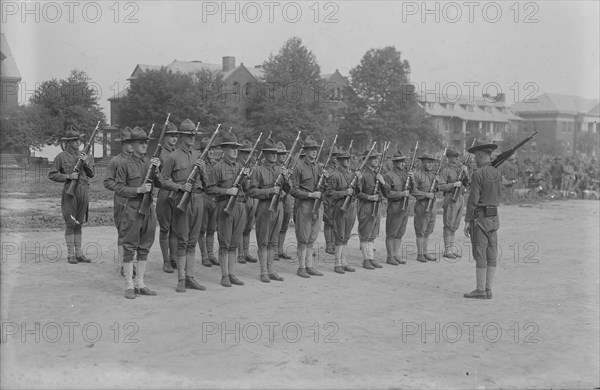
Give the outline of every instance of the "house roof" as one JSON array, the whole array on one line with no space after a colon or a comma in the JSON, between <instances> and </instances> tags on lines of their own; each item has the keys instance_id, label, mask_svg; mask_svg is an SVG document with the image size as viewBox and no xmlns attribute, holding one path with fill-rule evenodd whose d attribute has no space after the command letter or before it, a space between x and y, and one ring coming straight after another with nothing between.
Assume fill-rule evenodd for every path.
<instances>
[{"instance_id":1,"label":"house roof","mask_svg":"<svg viewBox=\"0 0 600 390\"><path fill-rule=\"evenodd\" d=\"M19 81L21 80L21 76L16 63L6 39L5 34L0 33L0 43L1 61L0 76L5 79L13 79Z\"/></svg>"},{"instance_id":2,"label":"house roof","mask_svg":"<svg viewBox=\"0 0 600 390\"><path fill-rule=\"evenodd\" d=\"M480 106L474 104L468 105L455 103L452 109L450 105L446 103L430 102L421 102L422 107L423 107L428 115L440 117L454 117L470 121L493 122L501 122L505 123L511 121L521 121L522 119L508 110L504 110L500 107L494 107L490 106L481 108ZM469 106L472 107L472 111L469 110Z\"/></svg>"},{"instance_id":3,"label":"house roof","mask_svg":"<svg viewBox=\"0 0 600 390\"><path fill-rule=\"evenodd\" d=\"M545 93L529 100L516 103L511 106L511 110L518 113L559 113L576 114L599 115L598 110L598 106L600 102L598 99L587 99L575 96L550 93Z\"/></svg>"}]
</instances>

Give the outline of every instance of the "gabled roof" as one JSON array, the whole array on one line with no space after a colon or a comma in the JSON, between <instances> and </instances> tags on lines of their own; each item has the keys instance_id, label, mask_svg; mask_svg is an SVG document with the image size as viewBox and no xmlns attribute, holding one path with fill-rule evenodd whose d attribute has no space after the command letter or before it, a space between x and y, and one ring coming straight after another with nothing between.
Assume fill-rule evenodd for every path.
<instances>
[{"instance_id":1,"label":"gabled roof","mask_svg":"<svg viewBox=\"0 0 600 390\"><path fill-rule=\"evenodd\" d=\"M17 81L21 81L21 76L7 41L5 35L2 33L0 33L0 46L1 58L0 76L4 79L11 79Z\"/></svg>"},{"instance_id":2,"label":"gabled roof","mask_svg":"<svg viewBox=\"0 0 600 390\"><path fill-rule=\"evenodd\" d=\"M203 70L206 70L214 74L221 73L223 74L223 78L226 79L239 68L242 67L247 70L250 74L258 80L264 75L264 71L262 69L254 68L246 68L242 63L233 69L227 72L222 72L222 65L216 64L205 63L201 61L184 61L174 60L173 62L165 66L166 69L174 72L187 73L192 73ZM136 77L140 72L144 72L150 70L160 70L162 66L138 64L129 79Z\"/></svg>"},{"instance_id":3,"label":"gabled roof","mask_svg":"<svg viewBox=\"0 0 600 390\"><path fill-rule=\"evenodd\" d=\"M329 81L334 82L339 81L339 83L344 85L345 86L349 86L349 81L348 77L344 76L340 73L338 69L336 69L335 72L331 73L323 74L320 76L322 80L329 82Z\"/></svg>"},{"instance_id":4,"label":"gabled roof","mask_svg":"<svg viewBox=\"0 0 600 390\"><path fill-rule=\"evenodd\" d=\"M511 110L518 113L554 113L579 114L598 115L598 106L600 102L598 99L585 99L577 96L549 93L545 93L532 99L516 103L511 106Z\"/></svg>"}]
</instances>

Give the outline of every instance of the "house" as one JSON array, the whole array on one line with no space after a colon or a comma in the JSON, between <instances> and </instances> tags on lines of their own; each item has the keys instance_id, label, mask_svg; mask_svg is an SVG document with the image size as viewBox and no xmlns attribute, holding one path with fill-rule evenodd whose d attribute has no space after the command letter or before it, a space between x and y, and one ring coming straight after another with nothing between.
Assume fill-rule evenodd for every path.
<instances>
[{"instance_id":1,"label":"house","mask_svg":"<svg viewBox=\"0 0 600 390\"><path fill-rule=\"evenodd\" d=\"M523 130L530 133L537 130L540 136L536 136L536 145L542 150L550 150L551 143L557 143L561 145L566 153L575 155L577 138L587 131L597 135L599 130L600 114L600 99L587 99L575 96L550 93L545 93L535 98L513 104L510 109L523 119ZM591 153L597 157L598 153L597 148Z\"/></svg>"},{"instance_id":2,"label":"house","mask_svg":"<svg viewBox=\"0 0 600 390\"><path fill-rule=\"evenodd\" d=\"M13 108L18 106L18 98L19 84L21 81L21 77L15 60L9 47L8 42L4 34L0 32L0 58L1 64L0 71L1 93L2 93L1 104L3 110Z\"/></svg>"},{"instance_id":3,"label":"house","mask_svg":"<svg viewBox=\"0 0 600 390\"><path fill-rule=\"evenodd\" d=\"M329 121L334 122L340 122L343 118L342 112L347 105L344 100L345 98L344 93L350 86L348 77L343 76L337 68L334 73L320 75L323 82L323 89L321 101L328 113L327 116Z\"/></svg>"}]
</instances>

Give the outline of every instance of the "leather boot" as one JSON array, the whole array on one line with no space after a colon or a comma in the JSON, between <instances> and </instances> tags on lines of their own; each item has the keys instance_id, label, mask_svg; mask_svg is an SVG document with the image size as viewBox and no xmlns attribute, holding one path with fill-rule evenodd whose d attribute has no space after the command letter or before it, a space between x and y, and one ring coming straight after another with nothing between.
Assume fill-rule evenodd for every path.
<instances>
[{"instance_id":1,"label":"leather boot","mask_svg":"<svg viewBox=\"0 0 600 390\"><path fill-rule=\"evenodd\" d=\"M386 262L389 264L394 265L398 265L399 263L395 260L394 253L394 240L391 238L386 238L385 242L386 246L387 258Z\"/></svg>"},{"instance_id":2,"label":"leather boot","mask_svg":"<svg viewBox=\"0 0 600 390\"><path fill-rule=\"evenodd\" d=\"M268 261L267 256L267 248L265 247L259 247L258 251L258 255L260 268L260 280L265 283L269 283L270 282L270 278L268 277L267 264Z\"/></svg>"},{"instance_id":3,"label":"leather boot","mask_svg":"<svg viewBox=\"0 0 600 390\"><path fill-rule=\"evenodd\" d=\"M222 276L221 281L221 285L225 287L231 287L231 283L229 279L228 261L228 257L227 252L224 250L219 252L219 261L221 268Z\"/></svg>"},{"instance_id":4,"label":"leather boot","mask_svg":"<svg viewBox=\"0 0 600 390\"><path fill-rule=\"evenodd\" d=\"M227 253L227 258L229 274L229 279L231 283L235 285L242 286L244 285L244 282L239 279L234 275L235 265L237 258L235 250Z\"/></svg>"},{"instance_id":5,"label":"leather boot","mask_svg":"<svg viewBox=\"0 0 600 390\"><path fill-rule=\"evenodd\" d=\"M394 258L398 264L406 264L406 260L404 260L402 255L401 252L401 246L402 240L400 239L395 238L393 241L394 254Z\"/></svg>"},{"instance_id":6,"label":"leather boot","mask_svg":"<svg viewBox=\"0 0 600 390\"><path fill-rule=\"evenodd\" d=\"M427 263L427 260L424 255L424 238L422 237L416 237L418 255L416 260L423 263Z\"/></svg>"},{"instance_id":7,"label":"leather boot","mask_svg":"<svg viewBox=\"0 0 600 390\"><path fill-rule=\"evenodd\" d=\"M244 257L245 261L252 263L255 263L259 260L250 255L249 248L250 236L249 234L243 236L243 249Z\"/></svg>"},{"instance_id":8,"label":"leather boot","mask_svg":"<svg viewBox=\"0 0 600 390\"><path fill-rule=\"evenodd\" d=\"M487 294L485 290L486 282L486 276L487 268L476 268L476 289L469 293L465 293L464 296L466 298L487 299Z\"/></svg>"},{"instance_id":9,"label":"leather boot","mask_svg":"<svg viewBox=\"0 0 600 390\"><path fill-rule=\"evenodd\" d=\"M492 299L492 288L494 276L495 276L496 268L495 266L487 266L485 289L487 297L487 299Z\"/></svg>"},{"instance_id":10,"label":"leather boot","mask_svg":"<svg viewBox=\"0 0 600 390\"><path fill-rule=\"evenodd\" d=\"M335 260L334 271L337 273L341 274L345 274L345 271L343 270L342 261L342 246L336 246L335 249Z\"/></svg>"},{"instance_id":11,"label":"leather boot","mask_svg":"<svg viewBox=\"0 0 600 390\"><path fill-rule=\"evenodd\" d=\"M212 265L208 257L208 252L207 254L205 235L201 234L199 239L198 242L198 246L201 253L202 263L203 266L207 267L211 267Z\"/></svg>"},{"instance_id":12,"label":"leather boot","mask_svg":"<svg viewBox=\"0 0 600 390\"><path fill-rule=\"evenodd\" d=\"M443 257L451 259L453 259L458 258L456 257L458 256L453 253L453 235L451 232L444 230L443 234L444 246L444 250Z\"/></svg>"},{"instance_id":13,"label":"leather boot","mask_svg":"<svg viewBox=\"0 0 600 390\"><path fill-rule=\"evenodd\" d=\"M424 256L426 260L431 261L436 261L437 259L435 256L428 254L428 247L429 237L424 237L424 245L423 243L424 249Z\"/></svg>"},{"instance_id":14,"label":"leather boot","mask_svg":"<svg viewBox=\"0 0 600 390\"><path fill-rule=\"evenodd\" d=\"M370 260L370 258L368 252L368 247L367 242L361 241L360 244L360 249L362 254L363 260L363 268L371 270L375 269Z\"/></svg>"},{"instance_id":15,"label":"leather boot","mask_svg":"<svg viewBox=\"0 0 600 390\"><path fill-rule=\"evenodd\" d=\"M285 279L284 278L278 275L274 270L274 257L277 251L277 247L275 246L270 246L268 247L267 248L267 267L268 275L269 279L277 281L282 281Z\"/></svg>"},{"instance_id":16,"label":"leather boot","mask_svg":"<svg viewBox=\"0 0 600 390\"><path fill-rule=\"evenodd\" d=\"M173 273L174 271L171 264L171 260L169 252L169 245L170 243L168 237L168 232L166 237L163 237L163 233L160 233L160 238L159 243L163 260L163 271L167 273Z\"/></svg>"},{"instance_id":17,"label":"leather boot","mask_svg":"<svg viewBox=\"0 0 600 390\"><path fill-rule=\"evenodd\" d=\"M299 263L299 267L297 271L297 275L304 278L310 278L310 276L306 271L306 254L307 250L306 248L299 245L297 251L298 261Z\"/></svg>"},{"instance_id":18,"label":"leather boot","mask_svg":"<svg viewBox=\"0 0 600 390\"><path fill-rule=\"evenodd\" d=\"M133 278L133 262L124 262L123 267L125 279L126 284L125 297L129 299L135 299L136 295L135 294Z\"/></svg>"},{"instance_id":19,"label":"leather boot","mask_svg":"<svg viewBox=\"0 0 600 390\"><path fill-rule=\"evenodd\" d=\"M284 249L284 244L286 233L287 232L281 232L279 233L278 252L278 258L281 259L291 259L291 257L287 255L286 251Z\"/></svg>"},{"instance_id":20,"label":"leather boot","mask_svg":"<svg viewBox=\"0 0 600 390\"><path fill-rule=\"evenodd\" d=\"M219 259L217 259L214 253L214 232L212 233L207 233L206 236L205 240L207 252L207 256L208 256L210 262L214 265L220 265L220 261L221 257L219 254Z\"/></svg>"},{"instance_id":21,"label":"leather boot","mask_svg":"<svg viewBox=\"0 0 600 390\"><path fill-rule=\"evenodd\" d=\"M326 243L326 250L325 250L327 254L334 254L336 253L334 248L333 241L333 230L331 225L324 225L324 229L323 229L325 241Z\"/></svg>"},{"instance_id":22,"label":"leather boot","mask_svg":"<svg viewBox=\"0 0 600 390\"><path fill-rule=\"evenodd\" d=\"M176 290L178 292L186 292L186 286L185 282L186 278L186 274L185 270L186 264L186 256L184 255L182 256L178 256L177 259L178 284Z\"/></svg>"},{"instance_id":23,"label":"leather boot","mask_svg":"<svg viewBox=\"0 0 600 390\"><path fill-rule=\"evenodd\" d=\"M376 268L383 268L382 265L377 262L374 258L374 253L375 251L373 242L367 242L368 253L370 257L370 261L372 265Z\"/></svg>"},{"instance_id":24,"label":"leather boot","mask_svg":"<svg viewBox=\"0 0 600 390\"><path fill-rule=\"evenodd\" d=\"M342 267L345 272L354 272L357 270L348 264L346 256L347 245L341 245L341 261Z\"/></svg>"},{"instance_id":25,"label":"leather boot","mask_svg":"<svg viewBox=\"0 0 600 390\"><path fill-rule=\"evenodd\" d=\"M306 272L311 276L323 276L323 274L313 267L314 261L314 249L313 247L309 247L308 249L307 247L306 258Z\"/></svg>"}]
</instances>

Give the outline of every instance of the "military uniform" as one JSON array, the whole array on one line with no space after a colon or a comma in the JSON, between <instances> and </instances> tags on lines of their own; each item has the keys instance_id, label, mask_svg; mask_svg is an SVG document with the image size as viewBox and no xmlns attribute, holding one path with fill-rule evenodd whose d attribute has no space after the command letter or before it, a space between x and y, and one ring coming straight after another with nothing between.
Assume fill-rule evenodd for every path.
<instances>
[{"instance_id":1,"label":"military uniform","mask_svg":"<svg viewBox=\"0 0 600 390\"><path fill-rule=\"evenodd\" d=\"M464 202L462 183L458 191L458 197L456 201L453 199L455 186L454 183L458 181L464 166L456 162L454 163L449 163L440 171L440 179L445 183L438 187L444 192L443 209L443 226L444 252L444 257L453 259L459 256L458 252L454 250L455 242L455 233L458 229L460 225L460 220ZM446 151L446 156L451 157L456 157L460 155L456 149L451 148Z\"/></svg>"},{"instance_id":2,"label":"military uniform","mask_svg":"<svg viewBox=\"0 0 600 390\"><path fill-rule=\"evenodd\" d=\"M61 140L67 142L66 150L58 154L55 158L52 167L49 172L49 179L56 182L64 183L61 201L61 209L64 221L66 226L65 231L65 238L68 251L68 263L75 264L81 262L90 263L89 259L83 255L81 248L82 244L82 223L87 222L87 218L89 203L89 178L94 178L94 165L93 156L88 155L87 160L82 163L82 167L79 173L78 182L75 192L73 196L68 195L67 192L72 181L69 177L73 172L76 165L79 159L79 151L71 146L70 142L81 139L84 135L71 128Z\"/></svg>"},{"instance_id":3,"label":"military uniform","mask_svg":"<svg viewBox=\"0 0 600 390\"><path fill-rule=\"evenodd\" d=\"M196 133L194 122L186 118L180 125L179 132L184 137L179 148L174 151L167 157L160 175L163 189L174 192L172 203L173 207L173 217L171 223L171 228L177 240L177 263L178 279L177 292L185 292L187 288L202 290L206 289L195 280L195 249L200 232L202 223L204 186L202 169L200 168L192 187L186 209L182 211L177 207L185 193L184 186L187 180L198 161L200 153L193 149L194 140ZM190 140L190 144L186 144L186 140Z\"/></svg>"},{"instance_id":4,"label":"military uniform","mask_svg":"<svg viewBox=\"0 0 600 390\"><path fill-rule=\"evenodd\" d=\"M204 197L203 201L204 207L201 227L198 240L198 244L201 252L202 264L207 267L220 264L217 258L214 254L214 234L216 230L216 201L214 195L208 194L206 191L202 193ZM205 167L206 178L210 173L217 161L212 158L213 150L212 145L207 155ZM206 137L201 140L202 148L200 149L204 150L208 144L209 138Z\"/></svg>"},{"instance_id":5,"label":"military uniform","mask_svg":"<svg viewBox=\"0 0 600 390\"><path fill-rule=\"evenodd\" d=\"M426 170L424 160L429 160L435 162L440 162L432 153L427 151L419 158L421 161L421 168L415 172L413 177L414 181L414 186L412 194L416 199L414 207L414 226L416 235L418 255L417 260L421 262L434 261L436 260L435 256L431 256L427 253L428 247L428 238L433 232L435 225L436 218L435 207L435 193L433 199L432 212L426 211L429 199L423 193L428 193L436 176L435 172ZM440 178L439 184L446 184Z\"/></svg>"},{"instance_id":6,"label":"military uniform","mask_svg":"<svg viewBox=\"0 0 600 390\"><path fill-rule=\"evenodd\" d=\"M161 188L158 192L156 204L157 219L159 227L159 243L163 259L163 270L168 273L174 273L173 268L177 267L176 263L177 259L177 238L173 233L171 227L172 218L175 206L169 196L171 191ZM168 156L174 151L174 147L163 143L163 147L160 154L161 167L164 169L164 164ZM176 135L178 134L176 126L169 122L165 133L168 137L169 134Z\"/></svg>"},{"instance_id":7,"label":"military uniform","mask_svg":"<svg viewBox=\"0 0 600 390\"><path fill-rule=\"evenodd\" d=\"M335 241L333 235L333 212L331 199L326 196L322 196L323 212L323 221L324 225L323 230L326 246L326 253L331 254L335 254ZM338 152L338 148L334 145L333 149L332 158L328 165L325 169L327 170L329 175L337 172L338 168L336 159ZM322 189L323 193L326 191Z\"/></svg>"},{"instance_id":8,"label":"military uniform","mask_svg":"<svg viewBox=\"0 0 600 390\"><path fill-rule=\"evenodd\" d=\"M341 208L348 193L348 190L355 174L350 168L346 168L342 166L342 160L350 160L350 154L343 146L338 149L338 157L339 163L336 171L331 174L327 180L327 190L325 195L330 200L333 225L332 232L335 247L334 251L336 256L334 271L341 274L348 272L355 272L354 268L348 264L346 256L347 245L350 238L352 230L356 220L356 205L354 201L350 202L348 209L344 212Z\"/></svg>"},{"instance_id":9,"label":"military uniform","mask_svg":"<svg viewBox=\"0 0 600 390\"><path fill-rule=\"evenodd\" d=\"M313 267L314 243L317 239L320 227L320 209L315 216L312 211L315 199L310 197L309 194L319 191L317 187L320 170L316 161L309 161L308 156L298 162L292 173L292 184L291 193L296 200L295 208L294 212L295 216L295 230L297 242L297 252L299 263L298 275L302 277L319 276L323 275ZM313 137L309 135L306 139L302 148L307 149L316 150L319 146L316 142Z\"/></svg>"},{"instance_id":10,"label":"military uniform","mask_svg":"<svg viewBox=\"0 0 600 390\"><path fill-rule=\"evenodd\" d=\"M294 198L286 192L284 196L280 198L280 203L282 203L283 207L282 213L283 215L280 233L279 232L278 247L278 252L275 257L275 260L279 260L279 258L286 259L291 259L284 247L285 237L286 236L294 205ZM278 161L277 163L280 167L283 166L282 155L284 159L288 152L285 146L282 142L277 142L278 153Z\"/></svg>"},{"instance_id":11,"label":"military uniform","mask_svg":"<svg viewBox=\"0 0 600 390\"><path fill-rule=\"evenodd\" d=\"M374 195L377 182L377 174L372 168L365 166L362 172L362 178L360 178L356 195L358 199L357 215L358 219L358 231L360 242L360 248L363 255L363 267L367 269L381 268L382 267L374 258L374 249L373 244L379 233L381 216L378 212L376 216L372 216L373 210L375 206L375 202L368 199L369 196ZM375 152L371 154L370 159L380 158L381 154ZM366 158L368 152L364 152L364 158Z\"/></svg>"},{"instance_id":12,"label":"military uniform","mask_svg":"<svg viewBox=\"0 0 600 390\"><path fill-rule=\"evenodd\" d=\"M207 182L207 193L215 196L217 204L216 211L217 230L219 245L219 259L222 273L221 284L225 287L229 287L233 284L242 285L245 284L234 275L234 265L237 259L236 251L241 244L242 232L245 226L244 203L244 192L241 188L237 193L237 200L231 212L227 214L223 211L227 205L230 197L226 192L233 187L236 178L242 169L242 165L226 156L230 147L236 149L241 145L237 141L237 137L231 133L222 135L221 148L225 149L223 157L210 171ZM241 186L247 188L247 182Z\"/></svg>"},{"instance_id":13,"label":"military uniform","mask_svg":"<svg viewBox=\"0 0 600 390\"><path fill-rule=\"evenodd\" d=\"M256 212L257 208L258 200L250 197L246 192L244 200L245 204L244 211L246 220L246 224L242 232L242 248L238 248L238 263L245 263L247 261L255 264L258 260L250 255L249 251L250 233L254 225ZM238 162L243 165L248 155L252 150L253 144L247 140L243 140L241 143L242 146L238 149Z\"/></svg>"},{"instance_id":14,"label":"military uniform","mask_svg":"<svg viewBox=\"0 0 600 390\"><path fill-rule=\"evenodd\" d=\"M401 242L406 230L409 213L408 206L406 210L402 210L403 203L408 195L405 193L406 189L406 182L408 178L408 174L398 166L394 162L404 162L406 158L399 150L391 159L394 166L387 172L384 175L386 185L382 188L383 195L387 198L386 239L387 263L393 265L404 264L407 262L402 257L401 252Z\"/></svg>"},{"instance_id":15,"label":"military uniform","mask_svg":"<svg viewBox=\"0 0 600 390\"><path fill-rule=\"evenodd\" d=\"M465 233L469 233L471 239L472 251L476 264L476 290L463 295L468 298L492 299L492 285L497 263L497 231L499 227L499 218L497 209L499 204L501 177L500 171L490 164L489 159L483 160L484 155L489 156L498 146L485 139L480 139L468 152L473 153L480 152L479 156L482 160L478 161L479 168L472 175L470 191L465 216Z\"/></svg>"},{"instance_id":16,"label":"military uniform","mask_svg":"<svg viewBox=\"0 0 600 390\"><path fill-rule=\"evenodd\" d=\"M144 276L147 265L147 257L155 238L156 223L156 213L152 203L152 192L150 192L150 200L151 204L147 214L141 214L139 210L144 194L136 191L144 184L145 176L151 164L150 159L135 152L131 155L118 166L116 176L115 192L120 196L126 199L119 224L119 245L123 245L123 266L125 271L126 285L126 298L135 298L133 282L133 265L134 255L137 254L138 266L136 280L139 292L143 295L157 295L154 291L147 288L144 283ZM149 140L145 131L136 126L131 132L130 142ZM161 186L156 176L154 185Z\"/></svg>"},{"instance_id":17,"label":"military uniform","mask_svg":"<svg viewBox=\"0 0 600 390\"><path fill-rule=\"evenodd\" d=\"M268 211L274 194L274 190L276 182L281 173L281 167L276 165L276 155L278 150L277 146L272 139L268 138L264 144L263 151L263 155L272 154L274 162L268 162L268 155L262 165L256 168L252 174L247 194L258 202L257 208L256 227L256 236L258 247L258 253L260 264L260 277L262 282L268 282L271 280L283 281L283 278L278 275L273 269L273 263L278 247L278 242L283 216L283 205L281 201L278 202L275 212ZM285 192L289 191L289 183L284 182L281 187Z\"/></svg>"}]
</instances>

